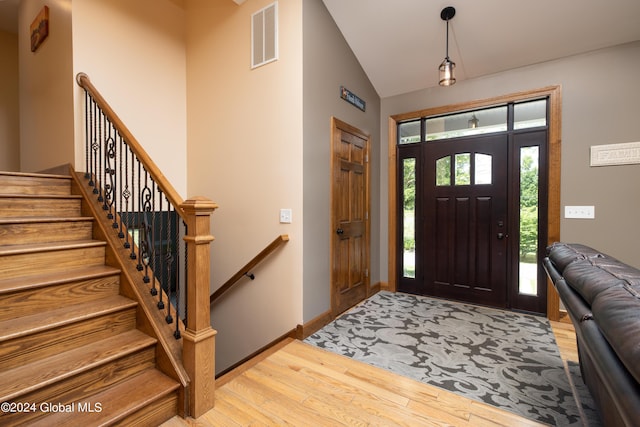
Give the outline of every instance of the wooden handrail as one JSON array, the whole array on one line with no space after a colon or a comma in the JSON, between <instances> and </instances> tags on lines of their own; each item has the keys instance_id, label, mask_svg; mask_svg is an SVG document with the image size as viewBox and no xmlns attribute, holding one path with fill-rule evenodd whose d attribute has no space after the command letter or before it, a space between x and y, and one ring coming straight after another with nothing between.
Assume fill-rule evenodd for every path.
<instances>
[{"instance_id":1,"label":"wooden handrail","mask_svg":"<svg viewBox=\"0 0 640 427\"><path fill-rule=\"evenodd\" d=\"M251 269L258 264L281 245L289 240L289 235L280 235L275 239L257 255L248 263L244 266L210 296L210 302L211 304L227 291L241 278L249 273Z\"/></svg>"},{"instance_id":2,"label":"wooden handrail","mask_svg":"<svg viewBox=\"0 0 640 427\"><path fill-rule=\"evenodd\" d=\"M110 121L126 141L128 146L145 167L153 179L163 191L168 199L174 207L180 207L185 202L144 149L133 135L91 82L87 74L82 72L77 74L76 79L78 85L88 92ZM182 218L185 219L182 211L179 208L177 211Z\"/></svg>"}]
</instances>

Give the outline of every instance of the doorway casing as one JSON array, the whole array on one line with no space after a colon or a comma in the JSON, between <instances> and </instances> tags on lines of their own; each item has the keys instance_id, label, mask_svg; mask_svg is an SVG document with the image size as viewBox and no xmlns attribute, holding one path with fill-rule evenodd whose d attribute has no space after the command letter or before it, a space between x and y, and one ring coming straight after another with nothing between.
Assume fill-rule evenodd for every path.
<instances>
[{"instance_id":1,"label":"doorway casing","mask_svg":"<svg viewBox=\"0 0 640 427\"><path fill-rule=\"evenodd\" d=\"M389 235L388 248L388 272L389 278L388 289L395 292L397 288L397 226L398 222L397 211L397 126L398 122L429 116L435 116L479 109L496 105L548 97L549 118L548 131L548 185L548 210L547 214L548 222L548 244L560 240L560 199L561 159L561 86L557 85L485 99L432 108L390 116L388 126L388 194L389 218L388 231ZM559 297L552 284L547 279L547 317L551 320L560 320L560 306Z\"/></svg>"}]
</instances>

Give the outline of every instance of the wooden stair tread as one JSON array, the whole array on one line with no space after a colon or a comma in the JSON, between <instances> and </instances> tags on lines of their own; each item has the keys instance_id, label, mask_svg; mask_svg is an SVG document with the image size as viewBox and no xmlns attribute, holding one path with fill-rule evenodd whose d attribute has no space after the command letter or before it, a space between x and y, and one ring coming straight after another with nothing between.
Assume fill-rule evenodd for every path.
<instances>
[{"instance_id":1,"label":"wooden stair tread","mask_svg":"<svg viewBox=\"0 0 640 427\"><path fill-rule=\"evenodd\" d=\"M157 339L143 332L147 326L139 317L139 302L121 294L129 295L128 278L120 269L106 265L111 255L107 243L98 229L94 212L85 203L96 203L94 199L84 200L87 195L74 194L80 184L62 168L48 173L0 172L0 298L5 305L0 314L0 402L26 400L35 402L101 404L100 412L81 410L4 418L0 415L0 424L19 425L156 425L177 414L183 384L157 369L157 357L166 364Z\"/></svg>"},{"instance_id":2,"label":"wooden stair tread","mask_svg":"<svg viewBox=\"0 0 640 427\"><path fill-rule=\"evenodd\" d=\"M86 280L108 276L121 273L119 269L105 265L100 265L66 270L65 271L25 276L0 280L0 295L37 288L51 286L79 280Z\"/></svg>"},{"instance_id":3,"label":"wooden stair tread","mask_svg":"<svg viewBox=\"0 0 640 427\"><path fill-rule=\"evenodd\" d=\"M73 222L92 222L94 218L90 217L9 217L5 218L0 218L0 225L13 224L22 224L45 223Z\"/></svg>"},{"instance_id":4,"label":"wooden stair tread","mask_svg":"<svg viewBox=\"0 0 640 427\"><path fill-rule=\"evenodd\" d=\"M177 382L155 369L148 369L137 375L105 390L86 398L84 402L101 403L103 411L97 412L80 412L77 407L77 403L74 411L53 413L37 420L31 426L66 425L70 423L74 425L108 425L119 421L152 403L160 397L176 391L179 386Z\"/></svg>"},{"instance_id":5,"label":"wooden stair tread","mask_svg":"<svg viewBox=\"0 0 640 427\"><path fill-rule=\"evenodd\" d=\"M0 402L10 401L44 386L60 381L114 360L124 355L129 354L155 344L155 339L135 329L130 331L77 348L65 351L53 356L23 365L0 373L3 379L3 384L0 388Z\"/></svg>"},{"instance_id":6,"label":"wooden stair tread","mask_svg":"<svg viewBox=\"0 0 640 427\"><path fill-rule=\"evenodd\" d=\"M74 200L78 199L82 199L82 195L68 194L22 194L4 193L0 193L0 198L26 199L72 199Z\"/></svg>"},{"instance_id":7,"label":"wooden stair tread","mask_svg":"<svg viewBox=\"0 0 640 427\"><path fill-rule=\"evenodd\" d=\"M106 246L106 242L98 240L75 240L71 241L38 243L33 243L17 245L4 245L0 246L0 256L53 251L61 251L70 249L87 248L93 247Z\"/></svg>"},{"instance_id":8,"label":"wooden stair tread","mask_svg":"<svg viewBox=\"0 0 640 427\"><path fill-rule=\"evenodd\" d=\"M71 179L71 175L66 175L46 173L19 172L5 171L0 171L0 176L20 177L27 178L43 178L66 179Z\"/></svg>"},{"instance_id":9,"label":"wooden stair tread","mask_svg":"<svg viewBox=\"0 0 640 427\"><path fill-rule=\"evenodd\" d=\"M128 298L119 295L115 295L91 301L72 305L68 305L34 314L4 321L0 321L0 343L23 336L36 333L47 330L57 328L69 324L130 308L137 307L137 302Z\"/></svg>"}]
</instances>

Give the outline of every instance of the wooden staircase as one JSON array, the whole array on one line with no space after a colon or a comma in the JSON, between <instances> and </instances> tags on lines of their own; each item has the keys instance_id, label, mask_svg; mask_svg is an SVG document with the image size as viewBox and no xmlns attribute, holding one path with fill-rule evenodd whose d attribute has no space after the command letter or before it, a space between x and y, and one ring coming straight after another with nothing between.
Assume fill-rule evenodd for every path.
<instances>
[{"instance_id":1,"label":"wooden staircase","mask_svg":"<svg viewBox=\"0 0 640 427\"><path fill-rule=\"evenodd\" d=\"M71 194L71 177L67 176L0 172L0 402L4 403L0 412L0 425L7 426L31 424L47 426L64 425L157 425L178 414L179 383L156 369L156 339L138 330L138 303L121 295L120 286L125 276L105 262L106 242L93 239L93 218L81 216L82 197Z\"/></svg>"}]
</instances>

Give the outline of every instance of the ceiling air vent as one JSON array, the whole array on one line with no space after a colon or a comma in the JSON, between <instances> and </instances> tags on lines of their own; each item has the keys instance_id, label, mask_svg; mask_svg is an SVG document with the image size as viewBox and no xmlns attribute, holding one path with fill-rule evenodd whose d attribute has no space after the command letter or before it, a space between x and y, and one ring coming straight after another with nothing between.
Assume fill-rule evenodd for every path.
<instances>
[{"instance_id":1,"label":"ceiling air vent","mask_svg":"<svg viewBox=\"0 0 640 427\"><path fill-rule=\"evenodd\" d=\"M278 58L278 48L277 37L278 33L277 26L278 21L277 18L277 1L261 10L252 15L252 69L277 60Z\"/></svg>"}]
</instances>

